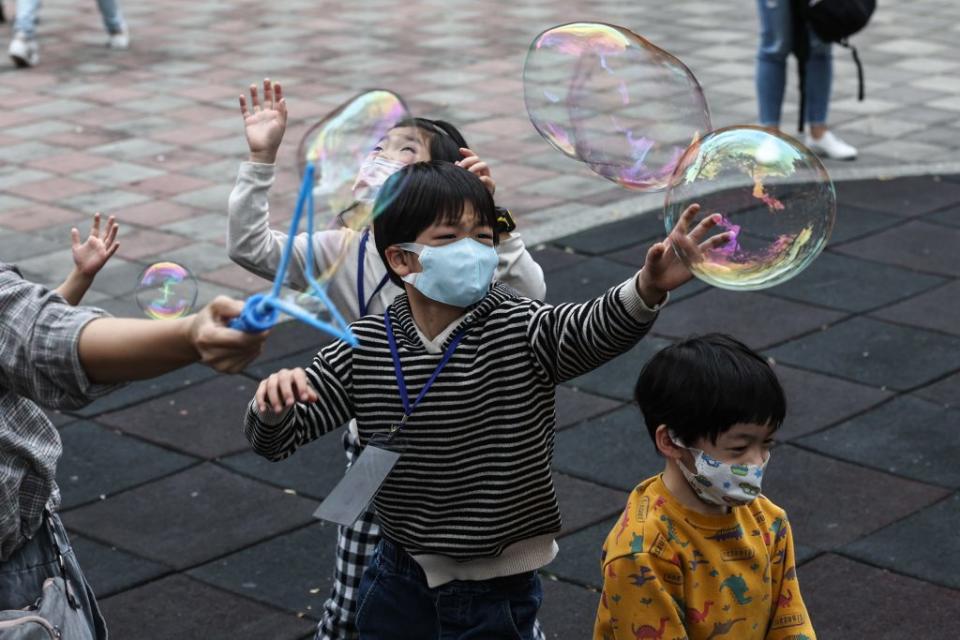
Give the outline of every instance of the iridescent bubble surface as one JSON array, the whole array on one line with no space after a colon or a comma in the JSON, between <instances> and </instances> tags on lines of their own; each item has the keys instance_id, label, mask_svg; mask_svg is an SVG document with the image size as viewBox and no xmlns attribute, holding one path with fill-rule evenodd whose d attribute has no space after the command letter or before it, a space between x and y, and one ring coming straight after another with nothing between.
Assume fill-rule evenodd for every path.
<instances>
[{"instance_id":1,"label":"iridescent bubble surface","mask_svg":"<svg viewBox=\"0 0 960 640\"><path fill-rule=\"evenodd\" d=\"M562 25L546 30L533 40L526 57L523 73L525 103L531 121L539 133L553 146L568 156L586 163L596 173L629 189L644 191L664 190L680 157L688 146L711 129L709 110L701 87L691 72L680 60L626 28L608 24L583 22Z\"/></svg>"},{"instance_id":2,"label":"iridescent bubble surface","mask_svg":"<svg viewBox=\"0 0 960 640\"><path fill-rule=\"evenodd\" d=\"M772 133L759 127L741 126L717 130L690 147L681 159L666 196L664 221L668 234L688 205L696 203L701 207L695 223L710 215L722 216L714 233L729 232L733 236L724 245L704 251L702 256L679 255L698 278L712 285L733 290L755 290L775 286L797 275L819 255L829 239L836 217L836 197L833 184L819 159L799 142L783 134Z\"/></svg>"},{"instance_id":3,"label":"iridescent bubble surface","mask_svg":"<svg viewBox=\"0 0 960 640\"><path fill-rule=\"evenodd\" d=\"M315 165L315 180L312 192L315 212L313 230L347 229L339 235L339 250L327 243L326 269L315 275L319 282L327 281L343 262L352 244L358 242L362 231L371 224L377 213L374 203L386 179L402 165L378 158L375 148L399 123L412 118L404 102L397 94L386 90L376 89L359 94L336 109L307 131L300 143L298 155L302 176L308 160Z\"/></svg>"},{"instance_id":4,"label":"iridescent bubble surface","mask_svg":"<svg viewBox=\"0 0 960 640\"><path fill-rule=\"evenodd\" d=\"M172 262L159 262L150 265L139 275L135 293L137 302L142 311L150 318L160 320L181 318L191 313L195 307L198 291L198 285L194 276L185 266Z\"/></svg>"}]
</instances>

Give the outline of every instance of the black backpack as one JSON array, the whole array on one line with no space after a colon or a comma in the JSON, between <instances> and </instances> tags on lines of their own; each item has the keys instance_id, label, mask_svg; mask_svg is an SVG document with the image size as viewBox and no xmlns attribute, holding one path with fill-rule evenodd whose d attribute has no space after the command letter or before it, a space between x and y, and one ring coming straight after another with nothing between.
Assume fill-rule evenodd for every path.
<instances>
[{"instance_id":1,"label":"black backpack","mask_svg":"<svg viewBox=\"0 0 960 640\"><path fill-rule=\"evenodd\" d=\"M862 65L855 47L849 44L848 38L865 27L876 8L876 0L793 0L793 51L797 58L800 87L800 103L799 130L803 131L805 116L805 71L806 63L809 58L809 36L807 27L812 29L824 41L838 44L851 50L858 74L858 101L864 100L864 81Z\"/></svg>"}]
</instances>

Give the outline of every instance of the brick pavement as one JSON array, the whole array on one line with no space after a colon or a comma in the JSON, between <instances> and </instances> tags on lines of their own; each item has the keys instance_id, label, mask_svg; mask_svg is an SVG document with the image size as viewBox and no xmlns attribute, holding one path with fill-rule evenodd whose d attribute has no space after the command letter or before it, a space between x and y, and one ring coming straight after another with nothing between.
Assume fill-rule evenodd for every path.
<instances>
[{"instance_id":1,"label":"brick pavement","mask_svg":"<svg viewBox=\"0 0 960 640\"><path fill-rule=\"evenodd\" d=\"M0 70L0 255L43 283L54 284L69 271L68 230L96 209L120 216L122 246L86 300L127 315L136 311L129 293L141 266L158 259L178 259L200 276L202 300L220 291L241 296L264 285L228 263L223 247L225 200L244 150L234 100L241 87L268 74L285 82L293 116L272 205L284 220L296 181L292 150L305 127L361 87L386 86L406 96L417 113L454 120L493 167L504 201L515 210L546 271L550 300L583 299L626 277L659 227L653 211L661 200L620 190L551 151L524 119L518 74L527 42L544 27L575 19L601 19L628 25L683 58L703 82L718 126L753 120L752 58L755 40L755 9L736 2L411 2L319 3L285 0L268 12L257 2L123 2L135 42L130 53L105 52L95 4L48 0L41 15L42 65L29 71ZM561 557L549 567L543 618L551 638L582 638L588 635L598 594L598 547L630 488L655 465L628 400L631 379L653 349L689 332L728 330L774 357L793 404L771 467L769 494L791 512L801 545L803 589L821 638L950 637L943 622L960 613L960 549L955 531L960 522L956 405L960 390L960 275L954 259L960 225L960 166L956 163L959 59L954 50L960 8L952 1L923 0L882 6L868 32L857 38L867 70L868 102L856 104L851 63L838 51L832 122L863 154L855 163L827 163L838 184L841 208L831 247L801 278L763 293L734 294L693 286L666 309L653 337L607 367L561 388L556 474L565 520ZM341 458L335 436L309 446L285 463L271 465L249 453L237 427L241 408L264 371L305 360L317 335L292 323L277 330L265 356L243 376L217 377L200 367L132 386L73 415L54 415L66 445L60 472L67 524L118 638L307 638L329 582L333 531L308 515L339 475Z\"/></svg>"}]
</instances>

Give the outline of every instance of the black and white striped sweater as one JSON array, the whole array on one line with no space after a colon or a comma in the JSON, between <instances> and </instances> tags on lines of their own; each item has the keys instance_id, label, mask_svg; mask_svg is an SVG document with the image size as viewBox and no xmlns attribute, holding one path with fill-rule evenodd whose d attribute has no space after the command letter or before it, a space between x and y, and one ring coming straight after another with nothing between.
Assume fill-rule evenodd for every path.
<instances>
[{"instance_id":1,"label":"black and white striped sweater","mask_svg":"<svg viewBox=\"0 0 960 640\"><path fill-rule=\"evenodd\" d=\"M520 297L507 287L498 284L470 310L452 335L465 330L463 340L403 430L405 452L374 500L383 534L414 554L438 554L459 560L494 557L512 543L561 530L561 520L551 475L555 425L555 385L588 372L632 347L648 330L656 316L642 304L632 281L609 290L604 296L583 304L550 305ZM359 343L354 349L340 341L323 348L306 371L321 400L313 404L298 403L278 425L261 422L254 402L249 408L244 430L255 451L273 461L287 457L302 445L356 417L362 444L399 421L404 413L382 316L368 316L351 324ZM410 399L415 398L443 356L427 352L419 337L406 295L399 295L389 309Z\"/></svg>"}]
</instances>

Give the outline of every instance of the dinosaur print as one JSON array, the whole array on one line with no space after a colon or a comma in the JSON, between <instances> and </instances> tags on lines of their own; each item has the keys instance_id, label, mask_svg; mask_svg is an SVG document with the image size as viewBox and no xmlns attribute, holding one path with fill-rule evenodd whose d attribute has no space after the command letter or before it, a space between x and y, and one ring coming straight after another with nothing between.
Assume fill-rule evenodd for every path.
<instances>
[{"instance_id":1,"label":"dinosaur print","mask_svg":"<svg viewBox=\"0 0 960 640\"><path fill-rule=\"evenodd\" d=\"M795 566L791 566L784 574L784 580L796 580L796 570Z\"/></svg>"},{"instance_id":2,"label":"dinosaur print","mask_svg":"<svg viewBox=\"0 0 960 640\"><path fill-rule=\"evenodd\" d=\"M663 496L658 496L653 506L653 510L656 511L665 504L666 500Z\"/></svg>"},{"instance_id":3,"label":"dinosaur print","mask_svg":"<svg viewBox=\"0 0 960 640\"><path fill-rule=\"evenodd\" d=\"M744 621L746 618L738 618L725 622L718 622L714 624L713 630L705 640L711 640L722 635L726 635L737 622Z\"/></svg>"},{"instance_id":4,"label":"dinosaur print","mask_svg":"<svg viewBox=\"0 0 960 640\"><path fill-rule=\"evenodd\" d=\"M712 457L705 453L704 452L702 459L705 464L714 468L719 468L722 463L718 460Z\"/></svg>"},{"instance_id":5,"label":"dinosaur print","mask_svg":"<svg viewBox=\"0 0 960 640\"><path fill-rule=\"evenodd\" d=\"M652 573L652 568L645 566L641 566L639 575L638 573L628 575L632 579L634 586L641 587L645 584L650 581L656 580L656 576L649 576L646 574Z\"/></svg>"},{"instance_id":6,"label":"dinosaur print","mask_svg":"<svg viewBox=\"0 0 960 640\"><path fill-rule=\"evenodd\" d=\"M701 564L709 564L709 561L705 559L702 553L698 550L693 550L693 559L688 561L690 568L690 572L696 571L697 567Z\"/></svg>"},{"instance_id":7,"label":"dinosaur print","mask_svg":"<svg viewBox=\"0 0 960 640\"><path fill-rule=\"evenodd\" d=\"M745 465L736 464L731 466L731 471L734 475L743 476L745 477L749 472L749 468Z\"/></svg>"},{"instance_id":8,"label":"dinosaur print","mask_svg":"<svg viewBox=\"0 0 960 640\"><path fill-rule=\"evenodd\" d=\"M705 621L708 615L709 610L713 603L712 601L706 600L704 604L702 611L699 611L691 606L686 609L686 619L691 622L696 623L701 623Z\"/></svg>"},{"instance_id":9,"label":"dinosaur print","mask_svg":"<svg viewBox=\"0 0 960 640\"><path fill-rule=\"evenodd\" d=\"M649 625L642 625L638 627L632 624L631 626L633 634L636 640L652 639L657 640L661 639L665 630L668 619L667 617L661 617L660 619L659 628L657 629Z\"/></svg>"},{"instance_id":10,"label":"dinosaur print","mask_svg":"<svg viewBox=\"0 0 960 640\"><path fill-rule=\"evenodd\" d=\"M620 521L620 526L617 534L615 538L615 542L619 543L620 538L624 531L628 528L629 524L629 507L624 509L622 517Z\"/></svg>"},{"instance_id":11,"label":"dinosaur print","mask_svg":"<svg viewBox=\"0 0 960 640\"><path fill-rule=\"evenodd\" d=\"M775 543L779 541L787 535L787 523L783 518L777 517L771 525L770 530L771 532L775 533Z\"/></svg>"},{"instance_id":12,"label":"dinosaur print","mask_svg":"<svg viewBox=\"0 0 960 640\"><path fill-rule=\"evenodd\" d=\"M607 570L607 577L612 578L616 578L618 577L615 571L612 563L611 563L606 566Z\"/></svg>"},{"instance_id":13,"label":"dinosaur print","mask_svg":"<svg viewBox=\"0 0 960 640\"><path fill-rule=\"evenodd\" d=\"M661 515L660 519L667 525L667 536L669 541L675 542L684 548L689 545L689 541L682 541L677 534L675 526L672 520L667 515Z\"/></svg>"},{"instance_id":14,"label":"dinosaur print","mask_svg":"<svg viewBox=\"0 0 960 640\"><path fill-rule=\"evenodd\" d=\"M609 606L607 600L607 594L605 589L601 594L601 603L604 609L605 609L609 610Z\"/></svg>"},{"instance_id":15,"label":"dinosaur print","mask_svg":"<svg viewBox=\"0 0 960 640\"><path fill-rule=\"evenodd\" d=\"M777 608L784 608L789 606L793 598L792 593L788 588L787 595L781 594L778 598L777 604Z\"/></svg>"},{"instance_id":16,"label":"dinosaur print","mask_svg":"<svg viewBox=\"0 0 960 640\"><path fill-rule=\"evenodd\" d=\"M746 595L749 589L742 575L730 575L721 583L719 591L722 591L725 587L730 590L740 605L744 605L751 602L752 598Z\"/></svg>"},{"instance_id":17,"label":"dinosaur print","mask_svg":"<svg viewBox=\"0 0 960 640\"><path fill-rule=\"evenodd\" d=\"M734 527L726 529L722 529L715 534L705 539L717 541L736 540L741 540L745 534L741 525L738 524Z\"/></svg>"},{"instance_id":18,"label":"dinosaur print","mask_svg":"<svg viewBox=\"0 0 960 640\"><path fill-rule=\"evenodd\" d=\"M772 560L772 564L779 564L783 562L785 558L785 549L780 549L773 554Z\"/></svg>"},{"instance_id":19,"label":"dinosaur print","mask_svg":"<svg viewBox=\"0 0 960 640\"><path fill-rule=\"evenodd\" d=\"M744 482L740 482L739 486L743 492L750 496L756 496L760 494L760 488L752 484Z\"/></svg>"},{"instance_id":20,"label":"dinosaur print","mask_svg":"<svg viewBox=\"0 0 960 640\"><path fill-rule=\"evenodd\" d=\"M632 553L642 553L644 544L644 536L636 534L637 533L632 533L632 538L630 544L630 549Z\"/></svg>"}]
</instances>

